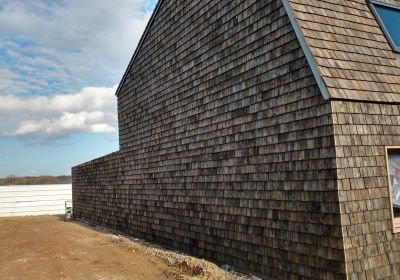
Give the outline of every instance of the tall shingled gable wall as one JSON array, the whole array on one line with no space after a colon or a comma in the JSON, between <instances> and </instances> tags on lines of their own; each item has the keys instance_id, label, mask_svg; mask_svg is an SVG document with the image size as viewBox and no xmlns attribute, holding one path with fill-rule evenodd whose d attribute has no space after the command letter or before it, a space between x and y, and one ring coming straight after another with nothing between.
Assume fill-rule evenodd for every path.
<instances>
[{"instance_id":1,"label":"tall shingled gable wall","mask_svg":"<svg viewBox=\"0 0 400 280\"><path fill-rule=\"evenodd\" d=\"M398 279L400 272L400 233L393 233L392 226L391 209L386 162L385 146L400 146L400 105L392 104L380 104L344 101L333 101L332 106L335 136L338 174L338 181L342 219L344 242L348 274L350 279Z\"/></svg>"},{"instance_id":2,"label":"tall shingled gable wall","mask_svg":"<svg viewBox=\"0 0 400 280\"><path fill-rule=\"evenodd\" d=\"M343 244L338 196L333 124L330 104L322 98L281 1L261 0L231 1L194 0L188 1L164 0L118 96L118 104L120 133L120 151L73 168L73 197L75 218L118 230L181 250L267 276L271 279L288 279L294 277L328 279L345 279Z\"/></svg>"}]
</instances>

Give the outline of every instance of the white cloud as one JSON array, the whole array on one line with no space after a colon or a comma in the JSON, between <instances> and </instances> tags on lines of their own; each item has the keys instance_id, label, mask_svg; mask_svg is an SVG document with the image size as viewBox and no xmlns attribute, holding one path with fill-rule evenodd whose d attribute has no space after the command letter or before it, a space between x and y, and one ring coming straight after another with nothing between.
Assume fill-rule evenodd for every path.
<instances>
[{"instance_id":1,"label":"white cloud","mask_svg":"<svg viewBox=\"0 0 400 280\"><path fill-rule=\"evenodd\" d=\"M62 137L74 133L99 133L117 131L117 115L115 91L117 86L112 86L119 82L134 50L150 17L155 0L121 0L117 1L101 0L44 0L36 1L14 0L0 0L0 137L19 137L25 139L31 139L35 137ZM90 88L86 85L96 85Z\"/></svg>"},{"instance_id":2,"label":"white cloud","mask_svg":"<svg viewBox=\"0 0 400 280\"><path fill-rule=\"evenodd\" d=\"M44 0L38 1L8 0L0 0L0 64L4 65L14 74L6 76L7 82L1 80L1 84L9 84L6 88L0 86L0 95L4 95L35 92L41 94L56 94L70 92L89 85L104 86L109 86L119 82L125 68L149 19L151 12L148 6L149 0L120 0L116 2L107 0L76 0L56 1ZM15 87L9 86L17 83L22 83Z\"/></svg>"},{"instance_id":3,"label":"white cloud","mask_svg":"<svg viewBox=\"0 0 400 280\"><path fill-rule=\"evenodd\" d=\"M102 133L107 132L111 132L115 131L115 128L109 124L105 123L101 123L104 121L104 114L101 112L82 112L78 113L64 113L59 117L51 120L47 119L44 119L40 121L28 121L22 122L19 126L16 131L9 133L9 135L14 136L23 136L40 132L43 132L48 135L57 135L69 133L79 132Z\"/></svg>"},{"instance_id":4,"label":"white cloud","mask_svg":"<svg viewBox=\"0 0 400 280\"><path fill-rule=\"evenodd\" d=\"M10 92L23 92L25 88L29 87L29 85L26 81L18 79L18 75L9 69L0 66L0 96L2 94L1 93Z\"/></svg>"},{"instance_id":5,"label":"white cloud","mask_svg":"<svg viewBox=\"0 0 400 280\"><path fill-rule=\"evenodd\" d=\"M48 136L64 136L73 133L97 133L112 132L116 130L117 122L117 106L115 93L117 86L109 88L94 88L96 87L83 88L80 92L76 93L59 95L49 97L47 96L19 97L10 95L6 96L0 96L0 119L2 119L0 126L0 136L26 136L41 133Z\"/></svg>"},{"instance_id":6,"label":"white cloud","mask_svg":"<svg viewBox=\"0 0 400 280\"><path fill-rule=\"evenodd\" d=\"M12 95L0 96L0 114L15 113L16 111L33 113L46 111L49 112L79 112L85 110L100 110L102 109L109 110L114 107L116 98L114 94L116 90L117 86L109 88L103 87L91 87L83 88L79 93L63 94L52 96L39 96L23 97Z\"/></svg>"}]
</instances>

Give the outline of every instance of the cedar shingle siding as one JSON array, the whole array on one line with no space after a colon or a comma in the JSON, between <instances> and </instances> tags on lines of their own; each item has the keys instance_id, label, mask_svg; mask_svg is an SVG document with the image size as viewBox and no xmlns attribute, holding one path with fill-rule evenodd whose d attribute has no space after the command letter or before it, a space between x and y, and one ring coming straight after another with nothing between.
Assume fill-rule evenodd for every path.
<instances>
[{"instance_id":1,"label":"cedar shingle siding","mask_svg":"<svg viewBox=\"0 0 400 280\"><path fill-rule=\"evenodd\" d=\"M356 100L378 102L395 102L400 103L400 59L396 57L377 21L367 4L368 0L289 0L290 3L306 41L317 64L331 97L335 99ZM400 5L400 0L383 0L382 2Z\"/></svg>"},{"instance_id":2,"label":"cedar shingle siding","mask_svg":"<svg viewBox=\"0 0 400 280\"><path fill-rule=\"evenodd\" d=\"M348 272L352 279L379 279L387 277L398 280L400 276L400 233L393 234L389 196L385 152L385 146L400 146L400 106L396 105L353 102L332 102L336 149L338 173L338 183L346 259Z\"/></svg>"},{"instance_id":3,"label":"cedar shingle siding","mask_svg":"<svg viewBox=\"0 0 400 280\"><path fill-rule=\"evenodd\" d=\"M219 1L195 0L187 1L163 0L117 92L120 135L120 151L73 168L73 197L75 217L92 223L121 231L222 263L228 263L240 269L265 276L271 279L346 279L346 275L352 279L397 278L399 273L400 249L399 235L392 234L387 175L384 151L384 145L400 145L400 106L346 101L324 100L282 2L274 0Z\"/></svg>"}]
</instances>

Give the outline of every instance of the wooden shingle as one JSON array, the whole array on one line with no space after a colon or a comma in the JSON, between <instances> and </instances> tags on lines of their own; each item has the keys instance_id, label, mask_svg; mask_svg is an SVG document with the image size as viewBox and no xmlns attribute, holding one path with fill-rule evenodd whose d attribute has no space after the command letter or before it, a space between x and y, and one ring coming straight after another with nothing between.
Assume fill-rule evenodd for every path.
<instances>
[{"instance_id":1,"label":"wooden shingle","mask_svg":"<svg viewBox=\"0 0 400 280\"><path fill-rule=\"evenodd\" d=\"M288 0L307 43L319 69L323 80L328 88L330 98L337 99L398 103L400 102L400 60L393 51L377 21L367 4L367 1L347 0L328 1L324 0ZM399 1L392 0L392 3L399 4Z\"/></svg>"}]
</instances>

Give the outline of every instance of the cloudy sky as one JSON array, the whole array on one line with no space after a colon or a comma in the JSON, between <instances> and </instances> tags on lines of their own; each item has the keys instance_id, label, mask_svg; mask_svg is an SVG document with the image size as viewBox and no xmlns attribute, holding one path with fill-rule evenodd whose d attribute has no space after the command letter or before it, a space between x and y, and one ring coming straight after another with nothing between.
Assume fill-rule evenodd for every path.
<instances>
[{"instance_id":1,"label":"cloudy sky","mask_svg":"<svg viewBox=\"0 0 400 280\"><path fill-rule=\"evenodd\" d=\"M52 175L69 175L71 166L118 150L118 138L117 115L115 91L125 69L156 4L156 0L34 0L0 0L0 177L11 175L25 176Z\"/></svg>"}]
</instances>

